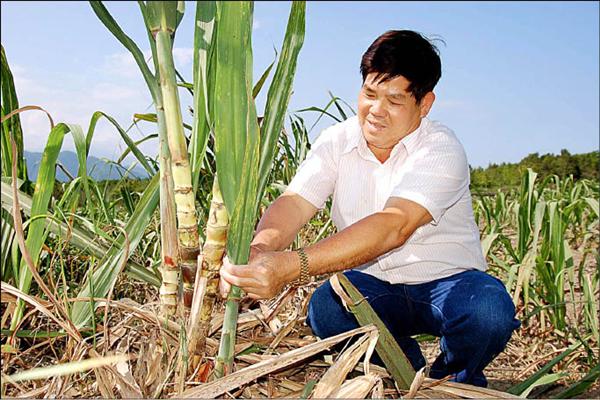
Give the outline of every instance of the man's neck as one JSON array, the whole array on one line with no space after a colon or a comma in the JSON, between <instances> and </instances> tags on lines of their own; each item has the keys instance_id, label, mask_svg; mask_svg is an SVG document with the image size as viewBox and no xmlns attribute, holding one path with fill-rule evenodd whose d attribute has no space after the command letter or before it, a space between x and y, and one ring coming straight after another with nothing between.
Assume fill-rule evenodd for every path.
<instances>
[{"instance_id":1,"label":"man's neck","mask_svg":"<svg viewBox=\"0 0 600 400\"><path fill-rule=\"evenodd\" d=\"M368 148L369 148L375 157L383 164L390 156L394 146L387 148L383 148L377 147L368 143L367 144Z\"/></svg>"}]
</instances>

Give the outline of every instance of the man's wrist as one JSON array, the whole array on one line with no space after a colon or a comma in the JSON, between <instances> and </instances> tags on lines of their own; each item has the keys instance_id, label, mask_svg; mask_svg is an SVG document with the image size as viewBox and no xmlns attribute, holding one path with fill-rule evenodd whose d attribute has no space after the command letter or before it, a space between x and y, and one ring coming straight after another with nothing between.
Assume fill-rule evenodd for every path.
<instances>
[{"instance_id":1,"label":"man's wrist","mask_svg":"<svg viewBox=\"0 0 600 400\"><path fill-rule=\"evenodd\" d=\"M306 253L303 248L299 248L296 252L298 256L299 264L297 271L297 277L290 283L294 286L304 286L310 282L310 277L309 262L308 257Z\"/></svg>"}]
</instances>

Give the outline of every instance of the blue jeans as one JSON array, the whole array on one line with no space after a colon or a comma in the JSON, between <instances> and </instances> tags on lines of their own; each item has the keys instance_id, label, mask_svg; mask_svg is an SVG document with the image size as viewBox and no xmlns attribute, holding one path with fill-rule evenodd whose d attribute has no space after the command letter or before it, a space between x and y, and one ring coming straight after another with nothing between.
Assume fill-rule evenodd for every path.
<instances>
[{"instance_id":1,"label":"blue jeans","mask_svg":"<svg viewBox=\"0 0 600 400\"><path fill-rule=\"evenodd\" d=\"M501 281L482 271L470 270L441 279L421 284L391 284L358 271L350 271L343 273L363 295L390 331L416 370L420 369L426 363L418 344L411 336L418 334L428 334L440 337L440 354L432 365L429 376L435 380L453 374L453 381L486 387L488 383L482 371L505 347L513 331L521 325L515 318L515 310L512 300ZM327 281L315 291L309 303L307 322L317 337L325 338L359 327L355 317L345 309ZM381 359L375 354L372 361L383 366Z\"/></svg>"}]
</instances>

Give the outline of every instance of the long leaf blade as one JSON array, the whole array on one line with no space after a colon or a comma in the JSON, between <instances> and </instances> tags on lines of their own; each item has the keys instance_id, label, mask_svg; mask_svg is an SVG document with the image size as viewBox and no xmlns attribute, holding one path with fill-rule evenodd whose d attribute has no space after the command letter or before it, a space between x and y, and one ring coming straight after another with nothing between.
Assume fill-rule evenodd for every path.
<instances>
[{"instance_id":1,"label":"long leaf blade","mask_svg":"<svg viewBox=\"0 0 600 400\"><path fill-rule=\"evenodd\" d=\"M279 61L268 94L264 120L262 126L260 163L259 164L259 181L257 205L259 204L263 189L266 184L276 148L277 139L282 128L291 93L297 64L298 56L304 42L305 26L305 9L306 5L304 1L295 1L292 5Z\"/></svg>"},{"instance_id":2,"label":"long leaf blade","mask_svg":"<svg viewBox=\"0 0 600 400\"><path fill-rule=\"evenodd\" d=\"M125 245L126 237L122 232L110 248L95 270L86 276L86 283L82 284L82 290L78 293L78 298L97 297L104 297L114 285L120 271L119 267L125 257L129 258L139 243L150 221L159 201L159 192L158 190L159 176L157 173L153 178L148 185L136 207L134 214L132 215L124 229L127 235L129 242L129 246ZM91 311L88 304L81 302L75 302L72 314L74 325L80 328L85 325L91 317ZM127 246L129 249L129 254L124 254ZM88 284L91 279L94 285ZM93 286L93 294L89 286Z\"/></svg>"}]
</instances>

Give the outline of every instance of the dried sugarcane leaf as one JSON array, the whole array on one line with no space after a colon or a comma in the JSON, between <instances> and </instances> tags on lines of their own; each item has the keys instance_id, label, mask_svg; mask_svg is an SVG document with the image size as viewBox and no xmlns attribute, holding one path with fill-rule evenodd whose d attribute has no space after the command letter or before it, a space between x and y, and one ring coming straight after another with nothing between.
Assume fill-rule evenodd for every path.
<instances>
[{"instance_id":1,"label":"dried sugarcane leaf","mask_svg":"<svg viewBox=\"0 0 600 400\"><path fill-rule=\"evenodd\" d=\"M96 377L98 388L100 392L104 398L114 398L114 391L113 393L114 384L111 380L107 372L104 368L93 369Z\"/></svg>"},{"instance_id":2,"label":"dried sugarcane leaf","mask_svg":"<svg viewBox=\"0 0 600 400\"><path fill-rule=\"evenodd\" d=\"M380 379L375 383L371 396L372 399L383 399L384 397L384 389L383 380L380 376Z\"/></svg>"},{"instance_id":3,"label":"dried sugarcane leaf","mask_svg":"<svg viewBox=\"0 0 600 400\"><path fill-rule=\"evenodd\" d=\"M511 399L518 398L520 397L507 393L490 389L478 387L471 385L447 381L436 386L436 391L460 396L464 398L504 398ZM430 378L426 378L424 383L429 384L436 382L436 380Z\"/></svg>"},{"instance_id":4,"label":"dried sugarcane leaf","mask_svg":"<svg viewBox=\"0 0 600 400\"><path fill-rule=\"evenodd\" d=\"M426 377L428 374L429 367L428 369L426 365L425 367L421 368L416 374L414 379L410 386L409 392L404 396L402 397L405 398L410 399L414 398L417 393L417 392L421 387L424 382Z\"/></svg>"},{"instance_id":5,"label":"dried sugarcane leaf","mask_svg":"<svg viewBox=\"0 0 600 400\"><path fill-rule=\"evenodd\" d=\"M378 335L378 331L374 331L363 336L341 354L336 361L323 376L315 388L313 394L313 398L328 398L333 393L339 389L348 374L356 365L360 359L365 353L372 342L377 341Z\"/></svg>"},{"instance_id":6,"label":"dried sugarcane leaf","mask_svg":"<svg viewBox=\"0 0 600 400\"><path fill-rule=\"evenodd\" d=\"M249 329L261 323L261 319L263 319L263 313L259 310L249 310L249 311L239 314L237 321L238 328L237 330L238 332L243 330L243 328ZM224 314L220 314L215 316L211 322L211 327L209 332L209 336L212 335L220 329L223 324L224 318Z\"/></svg>"},{"instance_id":7,"label":"dried sugarcane leaf","mask_svg":"<svg viewBox=\"0 0 600 400\"><path fill-rule=\"evenodd\" d=\"M407 358L385 325L362 295L347 278L344 274L338 273L330 278L331 285L339 296L347 303L350 310L355 316L360 325L373 324L377 327L380 333L380 337L376 347L377 352L383 361L393 378L401 389L408 389L415 376L415 371ZM342 293L339 289L343 289Z\"/></svg>"},{"instance_id":8,"label":"dried sugarcane leaf","mask_svg":"<svg viewBox=\"0 0 600 400\"><path fill-rule=\"evenodd\" d=\"M71 362L45 367L35 368L20 372L14 374L6 377L9 382L15 382L32 380L45 379L54 376L62 376L85 371L107 365L113 364L122 360L127 360L129 356L122 354L116 355L88 359L80 361Z\"/></svg>"},{"instance_id":9,"label":"dried sugarcane leaf","mask_svg":"<svg viewBox=\"0 0 600 400\"><path fill-rule=\"evenodd\" d=\"M286 336L290 334L296 324L298 320L298 316L296 315L282 328L281 328L267 350L267 353L271 352L277 347ZM276 320L274 318L271 323Z\"/></svg>"},{"instance_id":10,"label":"dried sugarcane leaf","mask_svg":"<svg viewBox=\"0 0 600 400\"><path fill-rule=\"evenodd\" d=\"M144 396L138 384L135 380L131 371L131 368L128 360L123 360L116 363L114 367L108 367L114 374L116 381L116 385L123 398L142 398ZM126 345L125 341L120 343L119 350L125 352L127 351Z\"/></svg>"},{"instance_id":11,"label":"dried sugarcane leaf","mask_svg":"<svg viewBox=\"0 0 600 400\"><path fill-rule=\"evenodd\" d=\"M184 398L215 398L224 393L256 379L269 373L294 364L318 353L346 339L355 335L374 331L376 328L372 325L370 325L352 330L329 338L302 348L296 349L270 360L263 361L259 363L238 371L219 379L196 388L189 389L183 392L179 397Z\"/></svg>"},{"instance_id":12,"label":"dried sugarcane leaf","mask_svg":"<svg viewBox=\"0 0 600 400\"><path fill-rule=\"evenodd\" d=\"M373 388L377 382L381 382L381 377L375 374L367 374L348 380L336 391L329 396L330 398L343 399L362 399L366 397Z\"/></svg>"}]
</instances>

